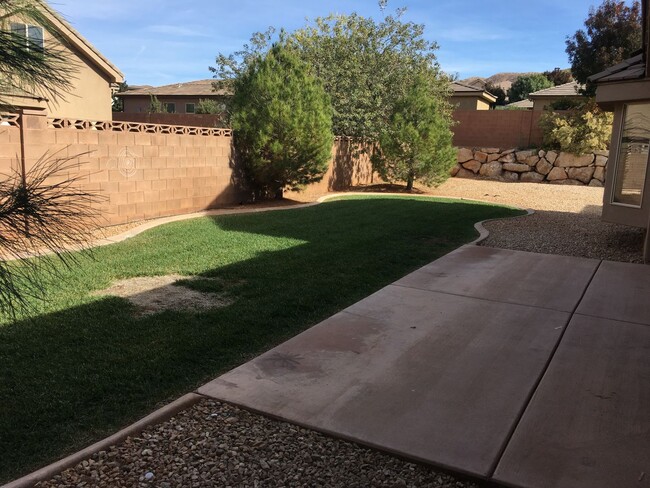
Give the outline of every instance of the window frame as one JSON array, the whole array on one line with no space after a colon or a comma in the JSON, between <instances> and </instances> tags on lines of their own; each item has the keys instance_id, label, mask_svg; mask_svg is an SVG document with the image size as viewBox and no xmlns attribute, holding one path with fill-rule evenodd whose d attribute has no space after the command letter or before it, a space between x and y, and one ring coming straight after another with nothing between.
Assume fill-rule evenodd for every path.
<instances>
[{"instance_id":1,"label":"window frame","mask_svg":"<svg viewBox=\"0 0 650 488\"><path fill-rule=\"evenodd\" d=\"M185 113L188 114L196 114L196 104L194 103L185 103ZM188 107L192 106L192 110L190 111Z\"/></svg>"},{"instance_id":2,"label":"window frame","mask_svg":"<svg viewBox=\"0 0 650 488\"><path fill-rule=\"evenodd\" d=\"M23 22L11 22L10 27L11 32L21 36L24 40L28 50L32 49L42 52L45 50L45 30L42 26L28 24ZM31 35L31 30L37 30L40 34L40 39ZM34 39L38 39L38 42L35 42Z\"/></svg>"}]
</instances>

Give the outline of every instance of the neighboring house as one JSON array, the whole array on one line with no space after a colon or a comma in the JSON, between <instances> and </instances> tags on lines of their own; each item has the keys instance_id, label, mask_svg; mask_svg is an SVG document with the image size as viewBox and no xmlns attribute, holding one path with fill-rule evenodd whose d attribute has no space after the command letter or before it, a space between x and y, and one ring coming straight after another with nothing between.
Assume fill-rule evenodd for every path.
<instances>
[{"instance_id":1,"label":"neighboring house","mask_svg":"<svg viewBox=\"0 0 650 488\"><path fill-rule=\"evenodd\" d=\"M123 113L146 113L150 111L151 100L154 95L165 107L168 113L187 114L194 114L199 101L203 99L212 99L222 103L228 95L225 90L215 91L213 85L215 79L207 79L154 87L149 86L135 87L117 94L123 101L124 106Z\"/></svg>"},{"instance_id":2,"label":"neighboring house","mask_svg":"<svg viewBox=\"0 0 650 488\"><path fill-rule=\"evenodd\" d=\"M645 190L650 188L650 175L648 171L650 147L650 21L648 12L650 0L643 0L643 49L634 56L623 62L591 77L590 81L597 83L597 91L596 100L603 109L614 112L614 121L605 188L602 217L605 221L646 228L646 237L644 255L646 262L650 262L650 197Z\"/></svg>"},{"instance_id":3,"label":"neighboring house","mask_svg":"<svg viewBox=\"0 0 650 488\"><path fill-rule=\"evenodd\" d=\"M528 99L524 99L519 101L510 103L504 106L505 108L509 109L532 110L534 105L532 101Z\"/></svg>"},{"instance_id":4,"label":"neighboring house","mask_svg":"<svg viewBox=\"0 0 650 488\"><path fill-rule=\"evenodd\" d=\"M450 101L459 110L488 110L492 108L496 102L497 98L493 95L483 89L457 82L452 82L451 84L453 91Z\"/></svg>"},{"instance_id":5,"label":"neighboring house","mask_svg":"<svg viewBox=\"0 0 650 488\"><path fill-rule=\"evenodd\" d=\"M582 87L578 82L573 81L568 83L537 91L529 94L528 98L532 103L532 109L536 111L550 108L550 105L557 101L569 99L570 100L579 101L584 100L584 96L579 93L579 91Z\"/></svg>"},{"instance_id":6,"label":"neighboring house","mask_svg":"<svg viewBox=\"0 0 650 488\"><path fill-rule=\"evenodd\" d=\"M47 32L39 25L30 25L19 18L11 19L10 25L5 26L15 32L24 33L26 42L39 46L61 51L70 58L70 67L73 73L70 81L72 85L70 93L62 93L55 98L47 99L41 95L24 91L19 93L4 94L4 98L16 108L47 109L49 117L103 120L111 120L112 108L112 94L117 85L125 80L123 74L95 48L43 1L42 6L45 14L56 29L57 33Z\"/></svg>"}]
</instances>

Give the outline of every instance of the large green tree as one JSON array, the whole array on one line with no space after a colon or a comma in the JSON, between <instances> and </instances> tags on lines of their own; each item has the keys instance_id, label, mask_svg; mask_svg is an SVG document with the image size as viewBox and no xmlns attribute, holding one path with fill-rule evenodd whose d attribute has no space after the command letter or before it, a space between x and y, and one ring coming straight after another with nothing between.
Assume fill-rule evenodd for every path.
<instances>
[{"instance_id":1,"label":"large green tree","mask_svg":"<svg viewBox=\"0 0 650 488\"><path fill-rule=\"evenodd\" d=\"M424 38L424 26L402 20L403 10L399 10L393 15L387 15L380 22L356 14L321 17L290 34L281 32L280 36L308 65L311 71L322 83L331 100L333 108L333 130L337 135L356 136L376 142L396 102L405 92L405 88L414 73L427 69L443 83L448 83L448 79L440 69L435 56L438 45ZM229 56L220 53L212 70L221 81L219 88L230 85L248 64L267 49L276 32L271 29L264 33L256 33L242 50ZM385 2L379 2L383 12L386 6Z\"/></svg>"},{"instance_id":2,"label":"large green tree","mask_svg":"<svg viewBox=\"0 0 650 488\"><path fill-rule=\"evenodd\" d=\"M585 29L578 30L572 37L568 37L566 41L566 49L571 65L571 70L575 79L582 84L586 84L585 94L590 95L595 95L595 86L588 82L588 77L602 71L631 57L632 53L642 47L641 6L639 0L634 0L630 6L621 0L605 0L597 9L591 8L588 17L585 21Z\"/></svg>"},{"instance_id":3,"label":"large green tree","mask_svg":"<svg viewBox=\"0 0 650 488\"><path fill-rule=\"evenodd\" d=\"M553 83L548 78L542 74L532 74L518 77L512 84L510 89L508 91L508 97L510 103L526 99L530 93L547 88L553 87Z\"/></svg>"},{"instance_id":4,"label":"large green tree","mask_svg":"<svg viewBox=\"0 0 650 488\"><path fill-rule=\"evenodd\" d=\"M310 74L307 66L284 42L274 44L267 54L250 61L245 71L235 80L231 122L237 154L247 174L247 178L258 195L281 197L284 189L299 189L303 186L321 179L328 166L333 143L331 104L319 81Z\"/></svg>"},{"instance_id":5,"label":"large green tree","mask_svg":"<svg viewBox=\"0 0 650 488\"><path fill-rule=\"evenodd\" d=\"M373 164L384 180L390 181L394 180L405 181L407 191L411 191L416 179L428 185L440 183L449 176L449 171L456 162L456 152L452 144L451 119L451 112L449 104L439 96L437 84L428 73L415 77L395 104L387 125L380 137L379 149L373 157Z\"/></svg>"}]
</instances>

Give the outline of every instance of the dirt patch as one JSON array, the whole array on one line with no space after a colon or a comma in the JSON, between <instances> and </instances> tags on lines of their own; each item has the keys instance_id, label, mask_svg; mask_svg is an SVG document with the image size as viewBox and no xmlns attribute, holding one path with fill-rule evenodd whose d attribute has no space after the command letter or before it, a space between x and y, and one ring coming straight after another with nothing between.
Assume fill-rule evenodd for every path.
<instances>
[{"instance_id":1,"label":"dirt patch","mask_svg":"<svg viewBox=\"0 0 650 488\"><path fill-rule=\"evenodd\" d=\"M139 315L149 315L168 310L181 311L187 311L206 310L225 307L233 303L232 299L224 293L216 293L197 291L184 286L180 282L186 282L211 280L218 281L218 278L201 278L172 274L163 276L149 277L138 277L116 281L109 288L92 293L96 296L115 296L124 298L136 306Z\"/></svg>"}]
</instances>

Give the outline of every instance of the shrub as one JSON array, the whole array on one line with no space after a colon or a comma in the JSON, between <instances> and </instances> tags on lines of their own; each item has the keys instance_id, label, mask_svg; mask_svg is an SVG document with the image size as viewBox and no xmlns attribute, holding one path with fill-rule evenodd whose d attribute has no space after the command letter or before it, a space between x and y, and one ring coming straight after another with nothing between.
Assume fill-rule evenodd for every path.
<instances>
[{"instance_id":1,"label":"shrub","mask_svg":"<svg viewBox=\"0 0 650 488\"><path fill-rule=\"evenodd\" d=\"M195 110L195 114L223 114L226 110L225 103L218 101L214 99L200 99L196 105Z\"/></svg>"},{"instance_id":2,"label":"shrub","mask_svg":"<svg viewBox=\"0 0 650 488\"><path fill-rule=\"evenodd\" d=\"M235 81L231 123L234 133L235 147L249 182L258 196L263 197L273 195L281 199L284 188L298 190L309 183L320 181L328 166L333 143L331 104L322 86L308 71L308 67L291 51L283 44L275 44L264 57L257 57Z\"/></svg>"},{"instance_id":3,"label":"shrub","mask_svg":"<svg viewBox=\"0 0 650 488\"><path fill-rule=\"evenodd\" d=\"M403 96L398 99L387 125L380 137L379 148L373 156L373 164L383 179L388 181L392 180L407 181L407 191L412 191L414 180L419 180L428 185L442 183L449 175L449 171L456 162L456 153L452 143L450 106L436 85L435 77L421 75L416 77Z\"/></svg>"},{"instance_id":4,"label":"shrub","mask_svg":"<svg viewBox=\"0 0 650 488\"><path fill-rule=\"evenodd\" d=\"M540 119L540 126L543 132L544 146L549 149L555 149L580 155L597 150L605 150L609 148L613 119L613 114L601 110L592 99L580 107L566 113L557 113L550 111L546 112Z\"/></svg>"}]
</instances>

